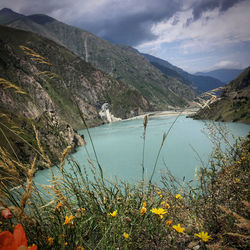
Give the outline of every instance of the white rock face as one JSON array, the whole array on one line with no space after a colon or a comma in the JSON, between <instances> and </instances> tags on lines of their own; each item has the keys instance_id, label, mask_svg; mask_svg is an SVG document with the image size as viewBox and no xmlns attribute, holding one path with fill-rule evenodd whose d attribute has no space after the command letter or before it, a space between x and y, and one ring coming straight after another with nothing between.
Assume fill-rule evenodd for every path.
<instances>
[{"instance_id":1,"label":"white rock face","mask_svg":"<svg viewBox=\"0 0 250 250\"><path fill-rule=\"evenodd\" d=\"M110 110L109 109L109 105L108 103L104 103L102 106L100 111L99 114L103 120L109 123L116 122L116 121L120 121L121 119L122 118L118 118L111 114Z\"/></svg>"}]
</instances>

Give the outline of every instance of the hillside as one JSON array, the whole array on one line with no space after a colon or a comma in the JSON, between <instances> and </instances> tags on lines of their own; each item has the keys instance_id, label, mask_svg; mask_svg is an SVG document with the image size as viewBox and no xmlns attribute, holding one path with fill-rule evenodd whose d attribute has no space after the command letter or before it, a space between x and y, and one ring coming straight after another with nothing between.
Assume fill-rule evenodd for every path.
<instances>
[{"instance_id":1,"label":"hillside","mask_svg":"<svg viewBox=\"0 0 250 250\"><path fill-rule=\"evenodd\" d=\"M242 122L250 124L250 111L249 113L250 107L250 67L246 68L237 78L226 85L224 90L219 99L210 105L210 109L206 108L199 110L198 113L193 116L193 118L198 119L209 119L219 121L225 121Z\"/></svg>"},{"instance_id":2,"label":"hillside","mask_svg":"<svg viewBox=\"0 0 250 250\"><path fill-rule=\"evenodd\" d=\"M48 16L39 14L23 17L8 24L7 26L30 31L37 33L54 41L64 46L94 66L94 67L99 69L120 81L138 90L150 103L153 110L162 110L167 109L172 106L183 106L188 104L188 102L194 98L195 92L191 86L183 83L178 79L171 76L167 77L152 65L140 54L132 48L113 44L81 29L73 27L58 21Z\"/></svg>"},{"instance_id":3,"label":"hillside","mask_svg":"<svg viewBox=\"0 0 250 250\"><path fill-rule=\"evenodd\" d=\"M142 54L144 57L148 59L150 63L160 70L163 73L168 76L173 76L191 86L193 86L200 92L204 92L220 87L224 85L224 83L219 80L215 78L210 76L206 76L194 75L187 72L178 67L175 66L171 64L167 61L161 59L148 54Z\"/></svg>"},{"instance_id":4,"label":"hillside","mask_svg":"<svg viewBox=\"0 0 250 250\"><path fill-rule=\"evenodd\" d=\"M88 125L91 126L102 124L106 120L102 120L99 114L102 104L108 103L110 108L111 113L117 117L125 118L136 115L149 110L150 106L146 99L137 91L132 89L99 71L65 48L45 38L39 36L33 33L0 26L0 31L1 35L0 42L0 100L1 124L5 134L9 135L12 141L16 146L17 150L26 150L23 139L21 141L10 131L6 131L5 126L11 125L17 126L34 134L31 124L35 123L41 135L42 144L49 146L51 151L58 156L61 151L60 147L65 147L70 144L73 148L79 145L80 138L76 133L74 129L84 128L84 126L75 103L77 103ZM60 142L60 133L63 133L67 141ZM1 141L0 146L4 143L6 144L5 136L1 134ZM26 158L30 153L21 152L22 157ZM37 143L29 140L28 135L27 139L30 144Z\"/></svg>"},{"instance_id":5,"label":"hillside","mask_svg":"<svg viewBox=\"0 0 250 250\"><path fill-rule=\"evenodd\" d=\"M234 69L217 69L219 70L215 70L207 72L199 72L195 73L195 75L206 76L208 76L213 77L218 79L222 82L224 83L228 83L233 80L240 75L240 73L244 70Z\"/></svg>"}]
</instances>

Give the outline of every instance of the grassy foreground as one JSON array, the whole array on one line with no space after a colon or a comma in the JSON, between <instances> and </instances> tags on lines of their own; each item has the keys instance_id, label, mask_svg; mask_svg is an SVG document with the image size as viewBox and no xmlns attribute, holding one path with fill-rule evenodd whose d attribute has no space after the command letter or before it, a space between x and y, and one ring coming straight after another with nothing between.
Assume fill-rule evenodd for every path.
<instances>
[{"instance_id":1,"label":"grassy foreground","mask_svg":"<svg viewBox=\"0 0 250 250\"><path fill-rule=\"evenodd\" d=\"M39 142L39 136L37 135L37 144L44 162L51 170L53 178L50 185L36 186L33 182L34 171L37 161L35 156L32 164L22 164L12 157L5 148L1 148L0 161L0 203L2 214L0 221L0 230L13 232L13 228L19 223L23 226L28 240L28 246L35 244L40 249L196 249L249 249L249 232L250 228L249 213L250 208L249 193L250 135L245 139L236 139L235 144L231 145L222 131L216 131L216 128L211 128L211 136L216 144L208 167L202 166L197 176L197 185L177 181L170 173L162 177L161 186L154 185L151 178L148 184L142 181L132 185L127 182L111 182L103 178L101 166L95 161L89 159L89 166L81 166L69 157L71 172L65 172L64 165L68 154L69 146L62 153L61 163L58 167L62 173L61 177L54 176L49 160ZM227 142L228 150L224 153L220 150L222 141ZM146 133L147 121L145 118L143 138L145 139ZM0 232L0 249L4 249L3 244L3 238ZM20 186L12 188L8 188L12 182ZM163 143L167 135L163 135ZM142 172L144 171L142 159ZM24 175L26 182L22 181Z\"/></svg>"}]
</instances>

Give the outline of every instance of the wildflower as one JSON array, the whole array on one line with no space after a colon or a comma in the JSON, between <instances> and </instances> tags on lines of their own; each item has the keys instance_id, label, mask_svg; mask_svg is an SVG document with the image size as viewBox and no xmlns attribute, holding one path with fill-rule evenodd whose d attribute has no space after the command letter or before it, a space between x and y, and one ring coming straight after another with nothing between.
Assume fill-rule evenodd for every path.
<instances>
[{"instance_id":1,"label":"wildflower","mask_svg":"<svg viewBox=\"0 0 250 250\"><path fill-rule=\"evenodd\" d=\"M83 215L86 211L86 209L84 208L79 208L77 211L78 214L82 213Z\"/></svg>"},{"instance_id":2,"label":"wildflower","mask_svg":"<svg viewBox=\"0 0 250 250\"><path fill-rule=\"evenodd\" d=\"M79 247L78 245L77 250L84 250L84 248L80 246Z\"/></svg>"},{"instance_id":3,"label":"wildflower","mask_svg":"<svg viewBox=\"0 0 250 250\"><path fill-rule=\"evenodd\" d=\"M164 207L165 209L169 209L170 207L171 206L167 203L165 203Z\"/></svg>"},{"instance_id":4,"label":"wildflower","mask_svg":"<svg viewBox=\"0 0 250 250\"><path fill-rule=\"evenodd\" d=\"M129 234L124 232L123 234L124 238L128 239L129 238Z\"/></svg>"},{"instance_id":5,"label":"wildflower","mask_svg":"<svg viewBox=\"0 0 250 250\"><path fill-rule=\"evenodd\" d=\"M166 220L166 225L169 226L172 224L172 220L168 220L167 222Z\"/></svg>"},{"instance_id":6,"label":"wildflower","mask_svg":"<svg viewBox=\"0 0 250 250\"><path fill-rule=\"evenodd\" d=\"M4 219L8 219L12 218L12 215L9 209L7 208L3 210L2 210L1 214Z\"/></svg>"},{"instance_id":7,"label":"wildflower","mask_svg":"<svg viewBox=\"0 0 250 250\"><path fill-rule=\"evenodd\" d=\"M160 196L161 192L161 191L159 191L158 193Z\"/></svg>"},{"instance_id":8,"label":"wildflower","mask_svg":"<svg viewBox=\"0 0 250 250\"><path fill-rule=\"evenodd\" d=\"M160 193L160 198L162 198L163 197Z\"/></svg>"},{"instance_id":9,"label":"wildflower","mask_svg":"<svg viewBox=\"0 0 250 250\"><path fill-rule=\"evenodd\" d=\"M173 227L176 231L180 233L184 233L185 228L182 228L180 225L180 224L176 225L173 225Z\"/></svg>"},{"instance_id":10,"label":"wildflower","mask_svg":"<svg viewBox=\"0 0 250 250\"><path fill-rule=\"evenodd\" d=\"M143 207L145 207L146 209L147 206L146 202L143 202Z\"/></svg>"},{"instance_id":11,"label":"wildflower","mask_svg":"<svg viewBox=\"0 0 250 250\"><path fill-rule=\"evenodd\" d=\"M110 215L113 217L116 217L117 213L117 210L113 211L114 212L107 214Z\"/></svg>"},{"instance_id":12,"label":"wildflower","mask_svg":"<svg viewBox=\"0 0 250 250\"><path fill-rule=\"evenodd\" d=\"M59 202L56 207L56 210L60 210L63 205L63 203L61 202Z\"/></svg>"},{"instance_id":13,"label":"wildflower","mask_svg":"<svg viewBox=\"0 0 250 250\"><path fill-rule=\"evenodd\" d=\"M163 201L162 200L161 205L164 205L165 203L165 201Z\"/></svg>"},{"instance_id":14,"label":"wildflower","mask_svg":"<svg viewBox=\"0 0 250 250\"><path fill-rule=\"evenodd\" d=\"M244 156L243 155L241 159L242 161L246 160L246 157Z\"/></svg>"},{"instance_id":15,"label":"wildflower","mask_svg":"<svg viewBox=\"0 0 250 250\"><path fill-rule=\"evenodd\" d=\"M145 214L147 210L146 207L143 206L140 211L140 214L143 215Z\"/></svg>"},{"instance_id":16,"label":"wildflower","mask_svg":"<svg viewBox=\"0 0 250 250\"><path fill-rule=\"evenodd\" d=\"M48 237L48 240L49 246L52 246L54 241L54 238L50 237Z\"/></svg>"},{"instance_id":17,"label":"wildflower","mask_svg":"<svg viewBox=\"0 0 250 250\"><path fill-rule=\"evenodd\" d=\"M235 178L235 181L233 182L238 183L241 181L238 177L236 180Z\"/></svg>"},{"instance_id":18,"label":"wildflower","mask_svg":"<svg viewBox=\"0 0 250 250\"><path fill-rule=\"evenodd\" d=\"M176 199L182 199L183 197L179 194L177 194L176 197Z\"/></svg>"},{"instance_id":19,"label":"wildflower","mask_svg":"<svg viewBox=\"0 0 250 250\"><path fill-rule=\"evenodd\" d=\"M65 217L65 221L64 224L68 224L72 223L72 221L74 218L73 214L72 216L71 214L68 218L68 216Z\"/></svg>"},{"instance_id":20,"label":"wildflower","mask_svg":"<svg viewBox=\"0 0 250 250\"><path fill-rule=\"evenodd\" d=\"M27 249L28 246L26 237L25 232L21 224L17 224L14 229L13 235L12 233L8 231L4 231L0 233L0 249L11 250L23 249ZM34 245L28 248L31 250L37 250L37 246L33 244Z\"/></svg>"},{"instance_id":21,"label":"wildflower","mask_svg":"<svg viewBox=\"0 0 250 250\"><path fill-rule=\"evenodd\" d=\"M164 210L166 209L160 208L156 209L158 208L154 208L150 211L153 213L160 216L161 220L163 217L162 215L168 213Z\"/></svg>"},{"instance_id":22,"label":"wildflower","mask_svg":"<svg viewBox=\"0 0 250 250\"><path fill-rule=\"evenodd\" d=\"M64 245L67 246L68 244L68 242L65 242Z\"/></svg>"},{"instance_id":23,"label":"wildflower","mask_svg":"<svg viewBox=\"0 0 250 250\"><path fill-rule=\"evenodd\" d=\"M207 242L207 241L212 239L211 236L209 236L207 232L201 232L198 234L196 234L194 235L200 238L201 238L202 241Z\"/></svg>"}]
</instances>

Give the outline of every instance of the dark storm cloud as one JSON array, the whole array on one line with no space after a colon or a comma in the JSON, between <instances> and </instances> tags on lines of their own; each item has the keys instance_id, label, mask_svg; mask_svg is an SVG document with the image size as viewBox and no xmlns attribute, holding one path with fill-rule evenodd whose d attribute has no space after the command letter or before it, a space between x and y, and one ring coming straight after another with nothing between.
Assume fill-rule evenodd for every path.
<instances>
[{"instance_id":1,"label":"dark storm cloud","mask_svg":"<svg viewBox=\"0 0 250 250\"><path fill-rule=\"evenodd\" d=\"M135 46L147 41L155 40L156 36L151 31L152 26L161 21L174 17L173 25L179 23L178 16L174 15L179 11L186 9L191 9L194 17L187 20L186 26L200 18L205 11L217 9L222 12L226 12L229 8L243 0L199 0L195 1L191 0L73 0L23 0L1 0L0 4L0 8L7 7L12 9L17 12L27 15L41 13L46 14L66 23L80 27L106 39L115 43Z\"/></svg>"},{"instance_id":2,"label":"dark storm cloud","mask_svg":"<svg viewBox=\"0 0 250 250\"><path fill-rule=\"evenodd\" d=\"M198 1L192 6L193 10L193 21L195 21L200 18L203 13L207 11L213 10L218 8L220 12L224 12L227 11L227 10L240 2L245 1L246 0L201 0L203 1ZM189 22L190 24L190 19Z\"/></svg>"},{"instance_id":3,"label":"dark storm cloud","mask_svg":"<svg viewBox=\"0 0 250 250\"><path fill-rule=\"evenodd\" d=\"M82 27L93 32L98 35L110 41L115 43L124 44L128 45L135 46L145 41L149 41L156 38L151 31L151 28L154 24L171 17L179 10L181 5L179 0L178 1L166 0L139 0L135 1L125 1L128 3L124 6L117 6L116 1L112 1L103 7L99 14L98 20L94 22L90 19L84 19L81 21L76 21L73 23L79 27ZM141 8L137 8L137 6L141 6ZM137 9L134 12L133 9ZM109 15L113 17L111 19Z\"/></svg>"}]
</instances>

